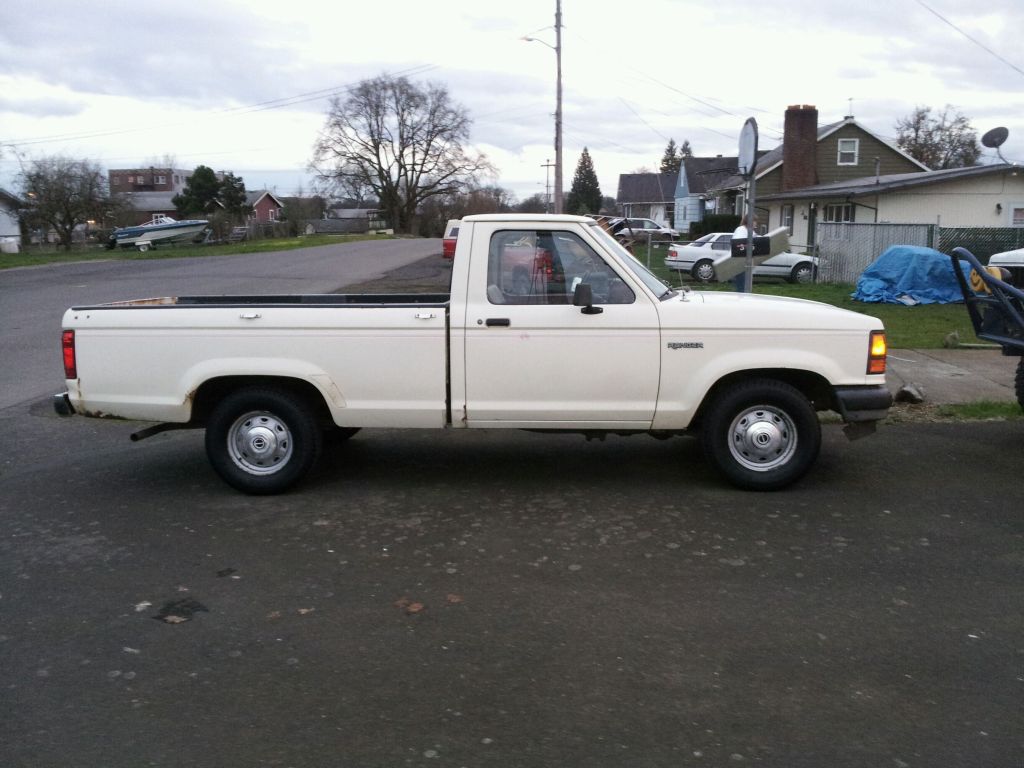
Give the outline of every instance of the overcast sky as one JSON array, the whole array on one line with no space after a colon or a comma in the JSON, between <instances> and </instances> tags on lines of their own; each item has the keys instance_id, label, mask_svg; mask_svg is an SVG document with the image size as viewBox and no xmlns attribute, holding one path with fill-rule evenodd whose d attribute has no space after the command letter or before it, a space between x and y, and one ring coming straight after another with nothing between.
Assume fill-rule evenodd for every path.
<instances>
[{"instance_id":1,"label":"overcast sky","mask_svg":"<svg viewBox=\"0 0 1024 768\"><path fill-rule=\"evenodd\" d=\"M243 175L248 189L268 187L285 196L310 189L306 168L331 95L383 72L442 83L473 118L472 141L499 170L494 180L523 198L545 190L545 162L554 159L555 54L541 43L522 41L529 34L554 44L554 1L389 0L379 3L302 0L211 0L204 5L123 0L6 0L0 35L0 186L15 190L20 156L27 159L58 153L90 158L109 168L157 164L171 156L181 168L201 164ZM763 150L779 144L784 110L790 104L815 104L823 125L852 113L863 126L892 140L895 122L918 106L952 106L969 117L979 135L1000 124L1011 131L1002 153L1011 161L1024 162L1024 1L892 0L788 0L771 4L749 0L639 0L625 5L563 0L564 171L567 188L583 147L588 146L604 193L615 196L618 174L657 166L669 138L689 141L696 156L735 155L739 131L748 116L758 119ZM987 149L982 162L997 160Z\"/></svg>"}]
</instances>

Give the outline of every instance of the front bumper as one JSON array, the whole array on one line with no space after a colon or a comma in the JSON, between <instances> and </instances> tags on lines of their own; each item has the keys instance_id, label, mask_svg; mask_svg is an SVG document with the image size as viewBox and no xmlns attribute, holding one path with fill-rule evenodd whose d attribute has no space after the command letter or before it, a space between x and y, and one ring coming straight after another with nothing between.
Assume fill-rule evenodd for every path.
<instances>
[{"instance_id":1,"label":"front bumper","mask_svg":"<svg viewBox=\"0 0 1024 768\"><path fill-rule=\"evenodd\" d=\"M71 403L69 395L66 391L53 396L53 407L57 414L63 416L70 416L75 414L75 410Z\"/></svg>"},{"instance_id":2,"label":"front bumper","mask_svg":"<svg viewBox=\"0 0 1024 768\"><path fill-rule=\"evenodd\" d=\"M837 387L833 389L836 405L836 409L846 423L857 423L878 421L885 418L893 401L892 395L884 384L874 386L859 386Z\"/></svg>"}]
</instances>

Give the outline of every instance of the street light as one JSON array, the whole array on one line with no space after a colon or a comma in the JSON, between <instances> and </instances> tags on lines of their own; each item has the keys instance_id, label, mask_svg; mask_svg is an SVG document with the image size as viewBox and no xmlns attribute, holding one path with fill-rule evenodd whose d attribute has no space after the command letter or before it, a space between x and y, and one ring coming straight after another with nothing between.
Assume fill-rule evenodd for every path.
<instances>
[{"instance_id":1,"label":"street light","mask_svg":"<svg viewBox=\"0 0 1024 768\"><path fill-rule=\"evenodd\" d=\"M541 39L530 36L524 36L522 40L538 42L552 49L556 56L556 101L555 124L555 171L554 212L560 215L563 211L562 138L562 77L561 54L561 0L556 0L555 28L556 42L554 46Z\"/></svg>"}]
</instances>

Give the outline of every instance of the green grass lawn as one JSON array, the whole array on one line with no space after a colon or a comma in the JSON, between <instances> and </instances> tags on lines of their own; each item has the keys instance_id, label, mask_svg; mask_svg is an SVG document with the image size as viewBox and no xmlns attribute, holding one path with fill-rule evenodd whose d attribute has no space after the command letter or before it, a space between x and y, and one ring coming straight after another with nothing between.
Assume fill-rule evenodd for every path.
<instances>
[{"instance_id":1,"label":"green grass lawn","mask_svg":"<svg viewBox=\"0 0 1024 768\"><path fill-rule=\"evenodd\" d=\"M966 308L962 303L957 304L908 306L887 304L871 304L853 300L851 296L856 286L845 284L836 285L828 284L795 285L772 279L759 279L754 282L754 293L801 298L826 303L845 309L879 318L885 326L890 348L941 348L947 335L956 330L961 343L980 343L975 335ZM652 247L649 262L645 246L637 251L637 257L661 278L674 285L679 285L681 281L679 274L665 268L663 262L667 248ZM733 290L731 282L701 285L686 279L683 283L697 290Z\"/></svg>"}]
</instances>

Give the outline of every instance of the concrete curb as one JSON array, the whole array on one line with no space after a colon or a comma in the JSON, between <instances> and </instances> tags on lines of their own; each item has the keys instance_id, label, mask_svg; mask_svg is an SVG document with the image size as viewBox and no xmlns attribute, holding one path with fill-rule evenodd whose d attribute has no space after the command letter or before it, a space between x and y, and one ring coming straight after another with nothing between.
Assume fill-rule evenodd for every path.
<instances>
[{"instance_id":1,"label":"concrete curb","mask_svg":"<svg viewBox=\"0 0 1024 768\"><path fill-rule=\"evenodd\" d=\"M889 351L886 379L888 387L894 395L905 387L914 387L922 392L925 404L957 404L975 402L982 400L1016 402L1014 379L1019 358L1003 356L1000 350L916 349L894 349Z\"/></svg>"}]
</instances>

